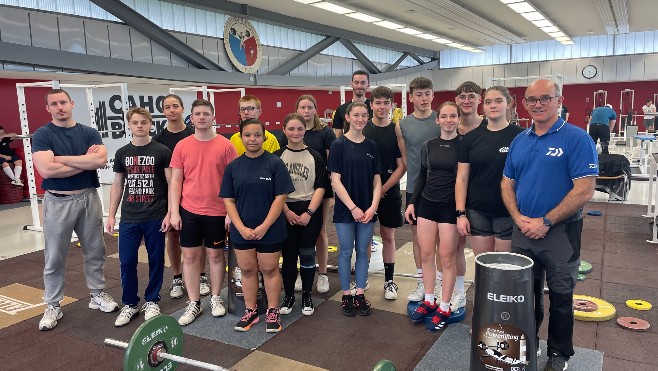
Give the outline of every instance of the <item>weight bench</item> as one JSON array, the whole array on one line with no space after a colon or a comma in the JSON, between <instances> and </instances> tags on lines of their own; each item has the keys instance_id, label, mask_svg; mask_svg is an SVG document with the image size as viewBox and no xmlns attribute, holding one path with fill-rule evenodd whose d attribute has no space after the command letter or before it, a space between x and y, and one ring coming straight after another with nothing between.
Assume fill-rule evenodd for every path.
<instances>
[{"instance_id":1,"label":"weight bench","mask_svg":"<svg viewBox=\"0 0 658 371\"><path fill-rule=\"evenodd\" d=\"M622 155L612 154L599 154L599 176L597 176L595 190L607 193L609 194L609 201L626 201L631 184L631 176L630 163L626 157Z\"/></svg>"}]
</instances>

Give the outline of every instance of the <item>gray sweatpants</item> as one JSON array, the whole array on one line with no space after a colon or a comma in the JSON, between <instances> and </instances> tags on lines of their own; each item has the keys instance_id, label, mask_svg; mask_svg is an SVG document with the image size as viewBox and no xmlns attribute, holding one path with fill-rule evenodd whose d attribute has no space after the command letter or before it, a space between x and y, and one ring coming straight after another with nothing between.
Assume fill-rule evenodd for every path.
<instances>
[{"instance_id":1,"label":"gray sweatpants","mask_svg":"<svg viewBox=\"0 0 658 371\"><path fill-rule=\"evenodd\" d=\"M73 231L77 234L81 244L84 261L84 270L87 286L93 294L99 293L105 288L104 267L106 250L103 235L102 207L98 193L93 187L80 194L63 197L56 197L46 191L43 202L45 249L44 287L45 286L44 302L48 304L57 304L63 299L64 293L66 259Z\"/></svg>"}]
</instances>

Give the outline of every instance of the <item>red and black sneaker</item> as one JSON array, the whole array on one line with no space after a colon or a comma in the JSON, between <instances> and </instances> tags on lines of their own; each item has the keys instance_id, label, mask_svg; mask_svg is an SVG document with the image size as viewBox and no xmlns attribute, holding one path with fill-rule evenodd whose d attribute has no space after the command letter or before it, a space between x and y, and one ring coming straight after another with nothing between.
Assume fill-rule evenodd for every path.
<instances>
[{"instance_id":1,"label":"red and black sneaker","mask_svg":"<svg viewBox=\"0 0 658 371\"><path fill-rule=\"evenodd\" d=\"M243 332L248 331L251 327L253 325L259 322L258 312L254 309L246 308L245 313L241 319L234 327L235 330Z\"/></svg>"},{"instance_id":2,"label":"red and black sneaker","mask_svg":"<svg viewBox=\"0 0 658 371\"><path fill-rule=\"evenodd\" d=\"M433 313L437 310L438 306L435 298L433 304L426 300L421 303L419 307L417 307L415 311L411 313L410 317L413 322L419 322L429 315Z\"/></svg>"},{"instance_id":3,"label":"red and black sneaker","mask_svg":"<svg viewBox=\"0 0 658 371\"><path fill-rule=\"evenodd\" d=\"M342 311L345 316L355 316L356 312L354 304L354 299L352 295L343 295L342 298Z\"/></svg>"},{"instance_id":4,"label":"red and black sneaker","mask_svg":"<svg viewBox=\"0 0 658 371\"><path fill-rule=\"evenodd\" d=\"M443 330L449 326L447 322L451 315L451 311L445 312L439 308L431 317L430 323L427 323L427 327L428 331L439 331Z\"/></svg>"},{"instance_id":5,"label":"red and black sneaker","mask_svg":"<svg viewBox=\"0 0 658 371\"><path fill-rule=\"evenodd\" d=\"M366 316L371 314L371 307L370 302L366 299L364 294L359 294L354 297L354 303L357 310L357 313L361 316Z\"/></svg>"}]
</instances>

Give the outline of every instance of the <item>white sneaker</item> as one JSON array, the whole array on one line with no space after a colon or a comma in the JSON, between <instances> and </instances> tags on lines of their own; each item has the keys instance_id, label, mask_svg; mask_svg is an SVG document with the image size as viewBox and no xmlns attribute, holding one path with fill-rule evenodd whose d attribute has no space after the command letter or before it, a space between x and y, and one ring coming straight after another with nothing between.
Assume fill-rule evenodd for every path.
<instances>
[{"instance_id":1,"label":"white sneaker","mask_svg":"<svg viewBox=\"0 0 658 371\"><path fill-rule=\"evenodd\" d=\"M46 308L43 316L39 323L39 330L44 331L51 330L57 325L57 321L62 318L63 314L60 305L56 307L52 305L48 305Z\"/></svg>"},{"instance_id":2,"label":"white sneaker","mask_svg":"<svg viewBox=\"0 0 658 371\"><path fill-rule=\"evenodd\" d=\"M187 301L188 304L183 315L179 319L178 321L181 326L187 325L193 322L203 311L201 307L197 306L196 302L192 301Z\"/></svg>"},{"instance_id":3,"label":"white sneaker","mask_svg":"<svg viewBox=\"0 0 658 371\"><path fill-rule=\"evenodd\" d=\"M142 310L144 313L144 320L148 320L156 316L161 314L160 308L157 302L147 302L142 306Z\"/></svg>"},{"instance_id":4,"label":"white sneaker","mask_svg":"<svg viewBox=\"0 0 658 371\"><path fill-rule=\"evenodd\" d=\"M184 286L183 281L181 278L177 278L173 280L172 287L170 293L170 297L173 299L177 299L183 297L184 293Z\"/></svg>"},{"instance_id":5,"label":"white sneaker","mask_svg":"<svg viewBox=\"0 0 658 371\"><path fill-rule=\"evenodd\" d=\"M16 180L11 181L11 184L17 186L22 186L24 185L20 179L16 179Z\"/></svg>"},{"instance_id":6,"label":"white sneaker","mask_svg":"<svg viewBox=\"0 0 658 371\"><path fill-rule=\"evenodd\" d=\"M386 282L384 286L384 295L385 299L390 300L396 300L397 298L397 292L398 286L392 280L387 282Z\"/></svg>"},{"instance_id":7,"label":"white sneaker","mask_svg":"<svg viewBox=\"0 0 658 371\"><path fill-rule=\"evenodd\" d=\"M102 292L95 296L91 294L90 304L87 306L91 309L97 309L103 312L109 313L114 311L118 309L118 305L110 295L104 292Z\"/></svg>"},{"instance_id":8,"label":"white sneaker","mask_svg":"<svg viewBox=\"0 0 658 371\"><path fill-rule=\"evenodd\" d=\"M121 327L127 325L134 317L138 315L139 311L140 310L136 307L132 307L129 305L125 305L122 309L119 315L115 321L115 326L117 327Z\"/></svg>"},{"instance_id":9,"label":"white sneaker","mask_svg":"<svg viewBox=\"0 0 658 371\"><path fill-rule=\"evenodd\" d=\"M466 302L465 293L461 291L457 290L453 290L453 293L450 302L452 312L453 311L462 308L466 306Z\"/></svg>"},{"instance_id":10,"label":"white sneaker","mask_svg":"<svg viewBox=\"0 0 658 371\"><path fill-rule=\"evenodd\" d=\"M424 284L421 280L417 282L417 287L408 295L407 300L410 301L418 302L424 300L425 296Z\"/></svg>"},{"instance_id":11,"label":"white sneaker","mask_svg":"<svg viewBox=\"0 0 658 371\"><path fill-rule=\"evenodd\" d=\"M213 317L220 317L225 315L226 314L226 310L223 304L224 304L222 299L218 296L212 295L210 301L211 312Z\"/></svg>"},{"instance_id":12,"label":"white sneaker","mask_svg":"<svg viewBox=\"0 0 658 371\"><path fill-rule=\"evenodd\" d=\"M352 280L350 285L350 289L352 296L356 295L356 291L357 289L355 280ZM365 284L364 291L369 289L369 282L367 279Z\"/></svg>"},{"instance_id":13,"label":"white sneaker","mask_svg":"<svg viewBox=\"0 0 658 371\"><path fill-rule=\"evenodd\" d=\"M302 290L302 283L300 275L298 274L295 282L294 291L299 292L303 291Z\"/></svg>"},{"instance_id":14,"label":"white sneaker","mask_svg":"<svg viewBox=\"0 0 658 371\"><path fill-rule=\"evenodd\" d=\"M324 293L328 292L330 287L328 277L326 274L319 274L316 286L316 289L318 293Z\"/></svg>"},{"instance_id":15,"label":"white sneaker","mask_svg":"<svg viewBox=\"0 0 658 371\"><path fill-rule=\"evenodd\" d=\"M435 287L434 292L437 302L440 302L442 299L442 281L437 281Z\"/></svg>"},{"instance_id":16,"label":"white sneaker","mask_svg":"<svg viewBox=\"0 0 658 371\"><path fill-rule=\"evenodd\" d=\"M210 289L210 285L209 285L207 276L201 276L200 279L200 294L201 296L205 296L209 295L211 291Z\"/></svg>"}]
</instances>

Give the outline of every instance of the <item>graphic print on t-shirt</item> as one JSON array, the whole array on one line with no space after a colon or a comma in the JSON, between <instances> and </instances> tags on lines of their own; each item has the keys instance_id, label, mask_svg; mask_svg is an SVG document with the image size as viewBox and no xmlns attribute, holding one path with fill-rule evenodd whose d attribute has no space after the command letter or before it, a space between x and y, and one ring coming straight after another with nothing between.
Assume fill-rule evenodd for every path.
<instances>
[{"instance_id":1,"label":"graphic print on t-shirt","mask_svg":"<svg viewBox=\"0 0 658 371\"><path fill-rule=\"evenodd\" d=\"M154 185L155 177L155 156L128 156L125 159L127 194L125 198L125 202L136 203L140 203L144 204L152 202L155 197L155 189Z\"/></svg>"}]
</instances>

